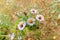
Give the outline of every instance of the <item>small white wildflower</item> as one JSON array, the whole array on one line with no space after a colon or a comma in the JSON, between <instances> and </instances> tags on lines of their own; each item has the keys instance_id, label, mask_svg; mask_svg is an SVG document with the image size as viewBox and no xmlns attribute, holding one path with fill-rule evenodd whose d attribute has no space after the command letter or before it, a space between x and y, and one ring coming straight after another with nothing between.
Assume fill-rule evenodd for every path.
<instances>
[{"instance_id":1,"label":"small white wildflower","mask_svg":"<svg viewBox=\"0 0 60 40\"><path fill-rule=\"evenodd\" d=\"M37 10L33 8L29 11L33 14L36 14L37 12Z\"/></svg>"},{"instance_id":2,"label":"small white wildflower","mask_svg":"<svg viewBox=\"0 0 60 40\"><path fill-rule=\"evenodd\" d=\"M13 2L13 0L6 0L6 5L9 5L10 2Z\"/></svg>"},{"instance_id":3,"label":"small white wildflower","mask_svg":"<svg viewBox=\"0 0 60 40\"><path fill-rule=\"evenodd\" d=\"M27 23L27 24L31 26L35 24L35 19L33 18L28 18Z\"/></svg>"},{"instance_id":4,"label":"small white wildflower","mask_svg":"<svg viewBox=\"0 0 60 40\"><path fill-rule=\"evenodd\" d=\"M18 24L18 29L21 30L23 30L25 28L26 24L26 22L22 21Z\"/></svg>"},{"instance_id":5,"label":"small white wildflower","mask_svg":"<svg viewBox=\"0 0 60 40\"><path fill-rule=\"evenodd\" d=\"M21 40L23 38L19 37L18 36L18 40Z\"/></svg>"},{"instance_id":6,"label":"small white wildflower","mask_svg":"<svg viewBox=\"0 0 60 40\"><path fill-rule=\"evenodd\" d=\"M3 23L1 19L0 22L1 26Z\"/></svg>"},{"instance_id":7,"label":"small white wildflower","mask_svg":"<svg viewBox=\"0 0 60 40\"><path fill-rule=\"evenodd\" d=\"M12 33L7 36L9 36L11 40L13 40L15 36L14 33Z\"/></svg>"},{"instance_id":8,"label":"small white wildflower","mask_svg":"<svg viewBox=\"0 0 60 40\"><path fill-rule=\"evenodd\" d=\"M60 19L60 13L58 16L58 19Z\"/></svg>"},{"instance_id":9,"label":"small white wildflower","mask_svg":"<svg viewBox=\"0 0 60 40\"><path fill-rule=\"evenodd\" d=\"M60 2L60 0L56 0L55 2Z\"/></svg>"},{"instance_id":10,"label":"small white wildflower","mask_svg":"<svg viewBox=\"0 0 60 40\"><path fill-rule=\"evenodd\" d=\"M53 36L53 39L56 39L57 37L58 36Z\"/></svg>"},{"instance_id":11,"label":"small white wildflower","mask_svg":"<svg viewBox=\"0 0 60 40\"><path fill-rule=\"evenodd\" d=\"M0 24L2 22L0 19Z\"/></svg>"},{"instance_id":12,"label":"small white wildflower","mask_svg":"<svg viewBox=\"0 0 60 40\"><path fill-rule=\"evenodd\" d=\"M36 16L36 19L41 22L42 21L44 21L44 16L39 14L39 15Z\"/></svg>"},{"instance_id":13,"label":"small white wildflower","mask_svg":"<svg viewBox=\"0 0 60 40\"><path fill-rule=\"evenodd\" d=\"M6 0L6 5L9 5L10 0Z\"/></svg>"}]
</instances>

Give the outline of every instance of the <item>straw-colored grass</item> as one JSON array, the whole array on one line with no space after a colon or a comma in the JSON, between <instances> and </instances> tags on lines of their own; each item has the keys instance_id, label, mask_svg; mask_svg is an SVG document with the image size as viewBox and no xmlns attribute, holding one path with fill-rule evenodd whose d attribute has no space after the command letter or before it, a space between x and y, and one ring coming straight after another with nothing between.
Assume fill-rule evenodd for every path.
<instances>
[{"instance_id":1,"label":"straw-colored grass","mask_svg":"<svg viewBox=\"0 0 60 40\"><path fill-rule=\"evenodd\" d=\"M59 17L60 13L60 4L59 0L8 0L10 1L4 0L0 0L0 40L10 40L10 37L9 39L8 34L13 33L15 34L14 40L17 40L18 36L21 36L22 38L22 40L60 40L60 15ZM30 12L30 8L31 9L34 8L37 10L38 10L38 14L42 14L44 16L45 20L44 22L40 23L37 21L36 20L36 25L35 25L32 27L31 27L27 25L25 29L22 31L17 29L17 27L18 23L22 20L23 21L22 19L27 20L26 16L22 13L25 12L26 12L27 16L35 18L36 15L32 15ZM38 27L38 28L37 29L37 27Z\"/></svg>"}]
</instances>

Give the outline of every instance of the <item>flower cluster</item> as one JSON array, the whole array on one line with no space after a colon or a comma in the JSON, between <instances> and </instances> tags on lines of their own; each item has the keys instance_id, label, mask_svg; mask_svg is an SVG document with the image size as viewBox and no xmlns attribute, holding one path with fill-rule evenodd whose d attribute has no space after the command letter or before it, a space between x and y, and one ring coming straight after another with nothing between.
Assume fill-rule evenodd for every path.
<instances>
[{"instance_id":1,"label":"flower cluster","mask_svg":"<svg viewBox=\"0 0 60 40\"><path fill-rule=\"evenodd\" d=\"M29 26L33 26L34 25L36 20L40 22L44 21L44 16L40 14L37 14L37 10L33 8L33 9L30 10L31 14L36 14L35 19L30 17L30 18L27 19L27 22L23 21L19 22L18 27L19 30L23 30L25 27L27 23Z\"/></svg>"},{"instance_id":2,"label":"flower cluster","mask_svg":"<svg viewBox=\"0 0 60 40\"><path fill-rule=\"evenodd\" d=\"M15 36L14 33L12 33L7 36L10 37L11 40L13 40Z\"/></svg>"}]
</instances>

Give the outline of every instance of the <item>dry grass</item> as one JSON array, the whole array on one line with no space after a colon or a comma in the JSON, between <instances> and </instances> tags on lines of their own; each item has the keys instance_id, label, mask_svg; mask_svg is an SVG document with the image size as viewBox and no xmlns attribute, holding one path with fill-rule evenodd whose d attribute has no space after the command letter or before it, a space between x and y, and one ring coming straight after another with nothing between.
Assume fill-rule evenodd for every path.
<instances>
[{"instance_id":1,"label":"dry grass","mask_svg":"<svg viewBox=\"0 0 60 40\"><path fill-rule=\"evenodd\" d=\"M15 31L15 30L12 29L14 27L15 21L17 21L19 18L15 15L18 14L19 16L20 14L17 13L21 11L26 11L27 12L27 15L29 13L29 10L34 7L35 8L40 12L37 13L44 15L45 18L45 21L42 23L39 24L37 27L40 27L36 29L34 32L33 30L30 31L30 30L27 29L27 31L25 33L26 35L24 35L22 40L60 40L60 19L58 19L58 16L60 12L59 10L57 10L57 8L59 9L60 8L60 3L59 2L54 2L55 0L10 0L11 2L10 1L8 5L6 4L6 0L0 0L0 15L7 15L7 17L4 19L4 16L1 18L0 19L2 19L3 22L7 22L8 23L8 22L11 22L12 25L11 26L12 26L12 28L10 27L6 29L6 28L3 27L3 25L0 25L0 34L1 32L5 32L6 31L6 34L5 35L3 34L3 35L0 35L0 40L7 40L8 37L6 35L9 34L10 32L14 32L17 35L17 34L20 34L18 33L18 30ZM58 4L56 7L53 5L53 7L51 7L51 4L55 3L54 4ZM6 37L6 39L3 39L3 37ZM14 39L14 40L17 40L17 39ZM7 22L7 20L9 21ZM12 30L10 30L11 28ZM25 16L22 14L22 15ZM7 19L5 20L5 19ZM7 30L9 30L7 31ZM56 11L55 11L56 10ZM13 31L12 30L13 30ZM9 32L8 31L9 31Z\"/></svg>"}]
</instances>

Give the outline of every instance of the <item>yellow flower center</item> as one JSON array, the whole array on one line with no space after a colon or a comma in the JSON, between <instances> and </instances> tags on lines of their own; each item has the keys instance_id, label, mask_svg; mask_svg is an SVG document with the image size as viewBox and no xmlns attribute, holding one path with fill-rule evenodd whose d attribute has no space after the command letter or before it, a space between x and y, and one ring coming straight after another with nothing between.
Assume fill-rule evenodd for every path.
<instances>
[{"instance_id":1,"label":"yellow flower center","mask_svg":"<svg viewBox=\"0 0 60 40\"><path fill-rule=\"evenodd\" d=\"M33 20L31 19L28 21L31 23L33 23Z\"/></svg>"}]
</instances>

